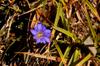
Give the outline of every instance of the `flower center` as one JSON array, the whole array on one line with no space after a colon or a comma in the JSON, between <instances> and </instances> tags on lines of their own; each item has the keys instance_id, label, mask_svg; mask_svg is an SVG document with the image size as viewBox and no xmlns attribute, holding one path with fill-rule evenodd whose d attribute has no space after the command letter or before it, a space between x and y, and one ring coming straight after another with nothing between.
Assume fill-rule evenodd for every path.
<instances>
[{"instance_id":1,"label":"flower center","mask_svg":"<svg viewBox=\"0 0 100 66\"><path fill-rule=\"evenodd\" d=\"M37 37L39 38L43 36L43 33L42 32L38 32Z\"/></svg>"}]
</instances>

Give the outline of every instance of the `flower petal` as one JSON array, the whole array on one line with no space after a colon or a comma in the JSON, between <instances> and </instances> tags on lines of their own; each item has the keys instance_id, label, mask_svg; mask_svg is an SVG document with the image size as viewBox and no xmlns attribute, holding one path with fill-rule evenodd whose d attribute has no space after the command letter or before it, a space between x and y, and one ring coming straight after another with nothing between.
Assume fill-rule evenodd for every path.
<instances>
[{"instance_id":1,"label":"flower petal","mask_svg":"<svg viewBox=\"0 0 100 66\"><path fill-rule=\"evenodd\" d=\"M51 31L49 30L45 30L44 33L45 38L46 37L50 37L51 35Z\"/></svg>"},{"instance_id":2,"label":"flower petal","mask_svg":"<svg viewBox=\"0 0 100 66\"><path fill-rule=\"evenodd\" d=\"M44 26L40 23L39 23L35 25L34 29L37 31L41 31L42 30L42 26Z\"/></svg>"},{"instance_id":3,"label":"flower petal","mask_svg":"<svg viewBox=\"0 0 100 66\"><path fill-rule=\"evenodd\" d=\"M30 30L33 35L36 35L37 33L38 32L34 30Z\"/></svg>"},{"instance_id":4,"label":"flower petal","mask_svg":"<svg viewBox=\"0 0 100 66\"><path fill-rule=\"evenodd\" d=\"M36 40L38 40L37 36L32 37Z\"/></svg>"},{"instance_id":5,"label":"flower petal","mask_svg":"<svg viewBox=\"0 0 100 66\"><path fill-rule=\"evenodd\" d=\"M50 43L50 39L48 37L44 37L45 41L49 43Z\"/></svg>"},{"instance_id":6,"label":"flower petal","mask_svg":"<svg viewBox=\"0 0 100 66\"><path fill-rule=\"evenodd\" d=\"M37 40L36 41L37 44L41 42L41 40L39 39Z\"/></svg>"},{"instance_id":7,"label":"flower petal","mask_svg":"<svg viewBox=\"0 0 100 66\"><path fill-rule=\"evenodd\" d=\"M43 33L46 29L46 28L43 24L42 29Z\"/></svg>"},{"instance_id":8,"label":"flower petal","mask_svg":"<svg viewBox=\"0 0 100 66\"><path fill-rule=\"evenodd\" d=\"M42 41L40 42L45 44L46 42L44 38L39 39Z\"/></svg>"},{"instance_id":9,"label":"flower petal","mask_svg":"<svg viewBox=\"0 0 100 66\"><path fill-rule=\"evenodd\" d=\"M35 25L34 29L37 31L42 31L46 30L46 28L43 24L39 22L37 25Z\"/></svg>"},{"instance_id":10,"label":"flower petal","mask_svg":"<svg viewBox=\"0 0 100 66\"><path fill-rule=\"evenodd\" d=\"M38 31L41 31L42 29L42 24L38 24L37 27L38 27Z\"/></svg>"},{"instance_id":11,"label":"flower petal","mask_svg":"<svg viewBox=\"0 0 100 66\"><path fill-rule=\"evenodd\" d=\"M51 33L52 32L48 29L47 29L43 32L47 33Z\"/></svg>"}]
</instances>

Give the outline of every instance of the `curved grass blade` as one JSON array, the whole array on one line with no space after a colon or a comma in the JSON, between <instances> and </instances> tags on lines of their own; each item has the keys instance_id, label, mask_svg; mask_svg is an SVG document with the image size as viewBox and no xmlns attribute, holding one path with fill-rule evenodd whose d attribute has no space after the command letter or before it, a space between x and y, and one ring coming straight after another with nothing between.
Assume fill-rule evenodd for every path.
<instances>
[{"instance_id":1,"label":"curved grass blade","mask_svg":"<svg viewBox=\"0 0 100 66\"><path fill-rule=\"evenodd\" d=\"M66 35L70 37L74 40L76 40L76 42L79 42L78 38L72 33L62 28L54 26L53 28L58 31L60 31L60 32L65 34Z\"/></svg>"}]
</instances>

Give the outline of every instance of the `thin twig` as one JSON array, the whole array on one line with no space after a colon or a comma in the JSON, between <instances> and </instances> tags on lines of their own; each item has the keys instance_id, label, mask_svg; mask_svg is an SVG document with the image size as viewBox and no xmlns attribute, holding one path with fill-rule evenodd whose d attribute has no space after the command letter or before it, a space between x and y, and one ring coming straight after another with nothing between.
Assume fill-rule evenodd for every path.
<instances>
[{"instance_id":1,"label":"thin twig","mask_svg":"<svg viewBox=\"0 0 100 66\"><path fill-rule=\"evenodd\" d=\"M34 11L39 8L43 7L43 4L41 4L36 8L32 9L19 15L17 16L19 17L23 15L27 14Z\"/></svg>"},{"instance_id":2,"label":"thin twig","mask_svg":"<svg viewBox=\"0 0 100 66\"><path fill-rule=\"evenodd\" d=\"M12 16L8 18L10 19L7 23L9 24L7 24L9 28L8 27L8 31L7 34L6 39L8 39L10 35L11 26L13 22L14 18L16 15L16 13ZM9 22L10 22L11 23L9 23Z\"/></svg>"},{"instance_id":3,"label":"thin twig","mask_svg":"<svg viewBox=\"0 0 100 66\"><path fill-rule=\"evenodd\" d=\"M61 58L60 57L50 56L43 55L34 53L26 52L16 52L16 54L27 54L37 58L41 58L51 60L58 62L62 61L61 60Z\"/></svg>"}]
</instances>

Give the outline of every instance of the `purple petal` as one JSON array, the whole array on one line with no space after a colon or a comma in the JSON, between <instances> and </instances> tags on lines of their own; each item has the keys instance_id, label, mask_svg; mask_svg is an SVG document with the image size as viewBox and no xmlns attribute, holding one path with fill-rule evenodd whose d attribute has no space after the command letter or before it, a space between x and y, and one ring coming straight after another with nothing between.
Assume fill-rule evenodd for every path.
<instances>
[{"instance_id":1,"label":"purple petal","mask_svg":"<svg viewBox=\"0 0 100 66\"><path fill-rule=\"evenodd\" d=\"M51 33L51 31L47 29L43 32L47 33Z\"/></svg>"},{"instance_id":2,"label":"purple petal","mask_svg":"<svg viewBox=\"0 0 100 66\"><path fill-rule=\"evenodd\" d=\"M39 39L35 41L37 42L35 43L40 43L42 41Z\"/></svg>"},{"instance_id":3,"label":"purple petal","mask_svg":"<svg viewBox=\"0 0 100 66\"><path fill-rule=\"evenodd\" d=\"M45 45L46 42L44 38L41 38L41 43L44 43Z\"/></svg>"},{"instance_id":4,"label":"purple petal","mask_svg":"<svg viewBox=\"0 0 100 66\"><path fill-rule=\"evenodd\" d=\"M42 30L42 26L44 26L40 23L36 24L38 25L35 25L34 29L37 31L41 31Z\"/></svg>"},{"instance_id":5,"label":"purple petal","mask_svg":"<svg viewBox=\"0 0 100 66\"><path fill-rule=\"evenodd\" d=\"M42 24L38 24L37 26L39 31L43 30L42 29Z\"/></svg>"},{"instance_id":6,"label":"purple petal","mask_svg":"<svg viewBox=\"0 0 100 66\"><path fill-rule=\"evenodd\" d=\"M44 37L45 41L49 43L50 43L50 39L48 37Z\"/></svg>"},{"instance_id":7,"label":"purple petal","mask_svg":"<svg viewBox=\"0 0 100 66\"><path fill-rule=\"evenodd\" d=\"M39 22L37 25L35 25L34 29L37 31L42 31L46 30L46 28L43 24Z\"/></svg>"},{"instance_id":8,"label":"purple petal","mask_svg":"<svg viewBox=\"0 0 100 66\"><path fill-rule=\"evenodd\" d=\"M30 30L33 35L36 35L37 33L38 32L34 30Z\"/></svg>"},{"instance_id":9,"label":"purple petal","mask_svg":"<svg viewBox=\"0 0 100 66\"><path fill-rule=\"evenodd\" d=\"M37 36L32 37L36 40L38 40Z\"/></svg>"},{"instance_id":10,"label":"purple petal","mask_svg":"<svg viewBox=\"0 0 100 66\"><path fill-rule=\"evenodd\" d=\"M47 28L43 25L42 27L42 31L45 31L46 29Z\"/></svg>"},{"instance_id":11,"label":"purple petal","mask_svg":"<svg viewBox=\"0 0 100 66\"><path fill-rule=\"evenodd\" d=\"M49 30L45 30L44 33L45 38L46 37L50 37L51 35L51 31Z\"/></svg>"}]
</instances>

